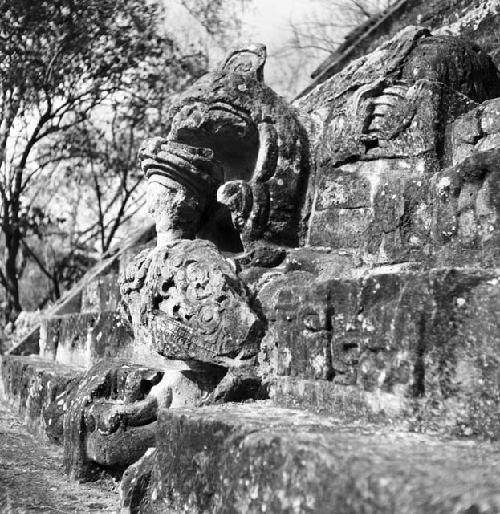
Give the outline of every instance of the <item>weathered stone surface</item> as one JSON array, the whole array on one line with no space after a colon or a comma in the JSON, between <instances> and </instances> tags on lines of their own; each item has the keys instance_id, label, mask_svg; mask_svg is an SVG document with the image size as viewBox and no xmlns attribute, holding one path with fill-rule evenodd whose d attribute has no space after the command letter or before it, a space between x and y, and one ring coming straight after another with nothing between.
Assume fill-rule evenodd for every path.
<instances>
[{"instance_id":1,"label":"weathered stone surface","mask_svg":"<svg viewBox=\"0 0 500 514\"><path fill-rule=\"evenodd\" d=\"M87 435L86 442L86 454L89 459L94 462L113 472L123 470L142 457L148 448L154 447L155 443L156 427L156 422L151 422L141 426L130 426L126 430L122 430L109 434L102 434L98 429Z\"/></svg>"},{"instance_id":2,"label":"weathered stone surface","mask_svg":"<svg viewBox=\"0 0 500 514\"><path fill-rule=\"evenodd\" d=\"M215 159L222 165L224 182L217 194L218 205L214 205L214 212L227 208L231 214L233 225L238 231L245 246L256 240L265 240L277 244L294 245L298 242L300 210L303 201L308 162L308 144L296 114L281 97L263 83L263 69L266 59L266 50L264 45L253 45L231 53L217 71L205 75L180 97L171 109L172 125L168 138L186 144L212 149Z\"/></svg>"},{"instance_id":3,"label":"weathered stone surface","mask_svg":"<svg viewBox=\"0 0 500 514\"><path fill-rule=\"evenodd\" d=\"M500 277L497 272L468 269L436 269L426 272L406 271L372 274L360 279L336 279L320 282L310 273L296 271L285 274L276 274L262 287L259 297L268 325L259 356L259 370L271 385L271 396L279 405L294 405L339 415L364 417L368 413L382 413L391 417L418 416L429 421L446 420L447 430L470 430L475 398L487 398L491 405L499 405L493 382L500 365L496 357L500 314L498 310ZM483 423L474 425L475 434L496 438L500 436L494 410L484 408ZM484 319L487 323L478 323L477 319Z\"/></svg>"},{"instance_id":4,"label":"weathered stone surface","mask_svg":"<svg viewBox=\"0 0 500 514\"><path fill-rule=\"evenodd\" d=\"M470 319L461 308L474 298L481 297L483 286L496 289L497 273L468 270L441 269L425 273L385 275L373 275L354 286L357 293L352 292L352 284L331 283L333 291L341 287L348 288L343 297L350 299L342 304L332 302L335 310L333 350L333 368L337 371L335 380L349 380L366 390L397 390L402 384L408 395L427 395L434 400L447 395L439 387L443 380L452 381L456 387L463 387L462 379L456 375L457 371L458 356L468 342L457 333L457 323L469 324ZM491 292L490 308L495 309L495 293ZM471 349L480 354L482 350L472 345ZM358 371L349 378L353 370L352 363ZM337 296L332 291L332 299Z\"/></svg>"},{"instance_id":5,"label":"weathered stone surface","mask_svg":"<svg viewBox=\"0 0 500 514\"><path fill-rule=\"evenodd\" d=\"M433 221L432 225L435 246L436 262L441 263L477 266L496 267L500 261L500 167L500 152L497 148L485 152L476 151L454 167L434 176Z\"/></svg>"},{"instance_id":6,"label":"weathered stone surface","mask_svg":"<svg viewBox=\"0 0 500 514\"><path fill-rule=\"evenodd\" d=\"M211 393L224 374L220 370L204 371L178 371L148 367L117 360L103 360L88 370L79 382L78 387L65 397L64 436L64 458L66 470L71 476L80 480L93 480L103 472L119 475L130 465L139 459L149 447L154 446L158 408L175 408L198 405Z\"/></svg>"},{"instance_id":7,"label":"weathered stone surface","mask_svg":"<svg viewBox=\"0 0 500 514\"><path fill-rule=\"evenodd\" d=\"M500 15L498 11L498 0L471 1L467 0L404 0L392 3L381 15L375 15L351 32L331 57L324 62L313 74L314 81L302 95L306 93L346 67L355 59L367 55L404 28L413 25L419 25L427 28L436 34L442 34L460 36L475 42L490 54L496 64L500 63L500 51L496 34L496 29L500 20Z\"/></svg>"},{"instance_id":8,"label":"weathered stone surface","mask_svg":"<svg viewBox=\"0 0 500 514\"><path fill-rule=\"evenodd\" d=\"M269 282L263 286L258 294L258 300L266 317L268 329L262 341L259 358L261 370L272 375L283 376L299 376L305 378L328 379L332 375L330 342L331 334L331 312L329 292L325 284L314 280L314 274L297 271L271 278Z\"/></svg>"},{"instance_id":9,"label":"weathered stone surface","mask_svg":"<svg viewBox=\"0 0 500 514\"><path fill-rule=\"evenodd\" d=\"M146 452L140 459L126 470L122 478L120 485L120 514L150 514L156 511L154 505L156 502L159 488L160 472L158 466L156 448L150 448Z\"/></svg>"},{"instance_id":10,"label":"weathered stone surface","mask_svg":"<svg viewBox=\"0 0 500 514\"><path fill-rule=\"evenodd\" d=\"M2 356L2 368L1 373L3 389L3 400L8 402L21 417L28 427L43 439L48 439L53 442L62 443L62 416L67 407L66 400L67 395L78 386L78 382L83 374L83 370L70 366L57 364L34 357L8 356Z\"/></svg>"},{"instance_id":11,"label":"weathered stone surface","mask_svg":"<svg viewBox=\"0 0 500 514\"><path fill-rule=\"evenodd\" d=\"M117 309L119 304L120 296L118 281L118 274L115 272L109 272L109 273L101 275L87 285L82 293L82 301L81 312L88 312L92 313L96 312L113 311Z\"/></svg>"},{"instance_id":12,"label":"weathered stone surface","mask_svg":"<svg viewBox=\"0 0 500 514\"><path fill-rule=\"evenodd\" d=\"M500 470L495 447L401 432L370 426L351 426L301 412L256 404L160 411L157 449L162 482L155 508L170 512L218 512L329 513L333 511L345 513L373 512L405 514L459 512L496 512L500 507L500 498L497 477Z\"/></svg>"},{"instance_id":13,"label":"weathered stone surface","mask_svg":"<svg viewBox=\"0 0 500 514\"><path fill-rule=\"evenodd\" d=\"M495 95L498 73L487 56L474 46L450 36L431 36L425 29L409 27L371 54L358 60L299 100L298 106L313 116L321 115L322 132L319 137L312 135L311 143L316 150L317 173L312 202L306 204L304 217L309 220L305 243L354 251L360 261L369 264L382 264L414 260L426 262L432 254L433 190L429 178L445 164L451 161L446 125ZM482 134L481 121L476 114L465 116L451 136L454 159L467 154L467 148ZM494 112L493 102L484 112ZM494 131L495 125L489 122L487 130ZM487 114L484 123L492 117Z\"/></svg>"},{"instance_id":14,"label":"weathered stone surface","mask_svg":"<svg viewBox=\"0 0 500 514\"><path fill-rule=\"evenodd\" d=\"M77 313L58 316L52 316L42 319L40 331L40 354L43 358L52 359L63 364L77 365L89 368L101 359L118 358L130 358L134 353L133 331L130 325L117 311Z\"/></svg>"},{"instance_id":15,"label":"weathered stone surface","mask_svg":"<svg viewBox=\"0 0 500 514\"><path fill-rule=\"evenodd\" d=\"M241 368L230 368L212 392L206 398L199 402L200 405L207 405L231 402L242 402L250 400L265 400L269 398L268 384L264 384L255 366L249 366Z\"/></svg>"},{"instance_id":16,"label":"weathered stone surface","mask_svg":"<svg viewBox=\"0 0 500 514\"><path fill-rule=\"evenodd\" d=\"M499 201L500 127L498 123L500 80L490 58L472 43L417 27L409 27L374 52L357 60L296 102L297 112L263 83L265 48L258 44L232 52L217 71L204 77L173 104L167 137L146 142L139 155L148 183L149 210L156 223L157 245L140 253L124 273L121 286L126 315L134 330L134 339L106 317L102 309L115 301L101 285L116 271L116 258L84 281L78 315L51 318L43 325L40 354L57 362L93 363L96 357L106 357L76 382L61 382L56 395L35 368L21 367L19 379L6 381L13 397L22 397L29 419L42 417L53 428L52 440L64 439L65 468L74 478L93 479L103 470L119 475L133 462L121 485L124 512L388 512L498 512L500 491L493 477L500 469L493 445L465 446L455 440L403 433L402 426L418 432L500 439L500 349ZM213 405L269 396L275 404ZM302 407L302 412L276 408L276 404ZM97 318L79 312L91 308L100 313ZM400 432L388 430L388 421L399 426ZM329 418L317 417L311 410L326 412ZM119 354L129 361L105 360Z\"/></svg>"},{"instance_id":17,"label":"weathered stone surface","mask_svg":"<svg viewBox=\"0 0 500 514\"><path fill-rule=\"evenodd\" d=\"M269 382L269 397L277 405L282 407L306 410L335 417L343 422L368 423L374 421L392 422L405 419L411 426L415 426L417 405L404 395L388 392L378 389L374 391L366 390L355 385L342 384L332 381L304 379L292 377L276 377ZM419 430L433 428L437 428L428 415L425 420L426 426L422 423L418 425ZM456 429L458 425L454 425L452 430Z\"/></svg>"},{"instance_id":18,"label":"weathered stone surface","mask_svg":"<svg viewBox=\"0 0 500 514\"><path fill-rule=\"evenodd\" d=\"M249 359L257 354L261 330L261 320L250 307L246 289L229 262L225 259L212 243L200 240L190 241L181 239L151 252L140 254L129 268L123 278L121 291L130 311L131 319L135 326L145 326L153 348L159 354L171 359L194 360L215 364L237 365L239 360Z\"/></svg>"},{"instance_id":19,"label":"weathered stone surface","mask_svg":"<svg viewBox=\"0 0 500 514\"><path fill-rule=\"evenodd\" d=\"M89 370L79 383L77 388L67 398L67 407L64 417L64 467L73 479L86 480L97 478L104 468L111 473L121 471L140 457L152 443L153 427L149 425L156 420L156 409L161 400L149 394L154 385L159 383L164 375L161 371L117 361L103 361ZM167 398L163 404L168 407L169 403Z\"/></svg>"}]
</instances>

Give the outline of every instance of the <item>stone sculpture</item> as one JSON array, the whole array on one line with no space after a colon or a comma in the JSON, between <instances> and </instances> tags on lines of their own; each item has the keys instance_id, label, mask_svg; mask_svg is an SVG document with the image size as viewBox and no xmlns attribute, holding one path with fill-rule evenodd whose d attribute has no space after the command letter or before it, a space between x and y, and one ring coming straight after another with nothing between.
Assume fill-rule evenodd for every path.
<instances>
[{"instance_id":1,"label":"stone sculpture","mask_svg":"<svg viewBox=\"0 0 500 514\"><path fill-rule=\"evenodd\" d=\"M467 126L475 124L485 109L479 104L500 95L498 73L489 58L479 49L452 36L433 36L425 29L410 27L369 55L358 60L290 106L264 83L265 46L255 45L231 53L218 70L200 79L172 105L170 133L145 143L138 156L148 181L148 204L157 228L157 247L140 252L122 278L121 290L125 311L134 328L135 342L157 358L157 368L130 369L123 363L91 370L76 392L65 420L66 440L78 440L67 447L68 465L129 465L151 442L158 406L196 405L272 394L286 396L287 378L301 381L301 392L329 382L368 391L404 391L406 395L418 395L426 387L421 371L423 322L433 302L445 303L440 291L452 291L447 274L421 277L410 275L359 280L366 271L385 264L401 271L424 270L458 254L465 246L489 244L490 233L498 234L498 176L493 169L499 157L493 152L479 155L473 147L464 163L457 162L457 145L450 144L450 123L463 115ZM413 299L407 292L413 287L429 300L415 316L407 318L398 309ZM488 217L489 228L476 237L474 224L467 221L472 216ZM126 444L139 450L126 461L113 459ZM478 199L473 210L461 197L472 188ZM123 384L139 380L140 388L125 385L109 389L119 375L126 377ZM169 360L182 361L183 371L168 371ZM452 136L471 146L456 124ZM450 178L450 165L459 166L458 177ZM376 316L392 320L377 328ZM478 281L469 277L465 281L469 290ZM492 259L477 251L471 259ZM399 334L397 343L386 324ZM459 225L445 235L444 226ZM447 304L442 311L451 312L455 308Z\"/></svg>"},{"instance_id":2,"label":"stone sculpture","mask_svg":"<svg viewBox=\"0 0 500 514\"><path fill-rule=\"evenodd\" d=\"M234 227L239 233L246 250L251 242L258 241L295 246L299 237L300 206L304 195L309 165L308 141L297 115L289 105L263 82L263 70L266 58L266 51L264 45L255 45L232 52L218 70L203 77L181 96L172 108L172 125L168 139L212 150L215 159L222 165L223 183L217 192L218 205L213 208L221 210L223 204L229 209ZM211 235L208 231L201 234L206 237Z\"/></svg>"}]
</instances>

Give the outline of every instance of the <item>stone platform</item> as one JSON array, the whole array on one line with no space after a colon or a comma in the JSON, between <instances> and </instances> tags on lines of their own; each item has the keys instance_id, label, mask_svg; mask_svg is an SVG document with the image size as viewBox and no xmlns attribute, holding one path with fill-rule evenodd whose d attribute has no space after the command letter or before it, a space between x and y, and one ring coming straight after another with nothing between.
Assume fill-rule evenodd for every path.
<instances>
[{"instance_id":1,"label":"stone platform","mask_svg":"<svg viewBox=\"0 0 500 514\"><path fill-rule=\"evenodd\" d=\"M37 356L8 356L2 356L1 362L2 392L3 400L8 403L13 411L17 413L32 432L38 435L44 440L49 440L55 443L61 443L63 430L62 419L67 406L65 402L68 395L77 385L84 373L83 369L42 359Z\"/></svg>"},{"instance_id":2,"label":"stone platform","mask_svg":"<svg viewBox=\"0 0 500 514\"><path fill-rule=\"evenodd\" d=\"M197 409L176 409L160 411L157 441L157 467L142 506L135 505L135 512L248 513L323 513L340 512L344 514L375 513L491 513L500 511L500 486L497 478L500 471L499 445L408 432L405 426L389 426L385 424L346 424L333 417L316 416L298 410L277 408L266 401L244 404L233 404Z\"/></svg>"},{"instance_id":3,"label":"stone platform","mask_svg":"<svg viewBox=\"0 0 500 514\"><path fill-rule=\"evenodd\" d=\"M160 409L156 432L156 446L125 473L121 486L121 512L224 512L323 513L331 512L356 513L443 513L498 512L500 508L500 487L496 478L500 472L500 444L465 437L455 438L428 427L426 433L414 432L419 428L409 419L391 422L387 416L346 420L345 415L317 415L302 409L280 408L269 400L239 404L233 403L208 407ZM4 356L2 364L4 397L34 432L53 443L62 444L62 417L67 407L68 395L78 382L84 370L32 357Z\"/></svg>"}]
</instances>

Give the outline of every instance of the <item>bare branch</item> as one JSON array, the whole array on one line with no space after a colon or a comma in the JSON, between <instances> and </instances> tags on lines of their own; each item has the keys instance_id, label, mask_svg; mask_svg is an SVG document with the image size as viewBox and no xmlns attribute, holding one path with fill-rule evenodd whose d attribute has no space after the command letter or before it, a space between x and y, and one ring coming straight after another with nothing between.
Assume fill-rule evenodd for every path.
<instances>
[{"instance_id":1,"label":"bare branch","mask_svg":"<svg viewBox=\"0 0 500 514\"><path fill-rule=\"evenodd\" d=\"M38 266L43 273L50 279L52 280L53 276L43 263L35 253L26 242L23 238L22 240L22 244L25 249L33 260Z\"/></svg>"}]
</instances>

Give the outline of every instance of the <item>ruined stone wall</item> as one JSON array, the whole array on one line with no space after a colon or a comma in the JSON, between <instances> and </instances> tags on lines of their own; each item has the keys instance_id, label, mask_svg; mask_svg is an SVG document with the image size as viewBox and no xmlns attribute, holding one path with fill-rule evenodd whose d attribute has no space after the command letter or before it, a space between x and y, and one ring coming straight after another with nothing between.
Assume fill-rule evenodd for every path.
<instances>
[{"instance_id":1,"label":"ruined stone wall","mask_svg":"<svg viewBox=\"0 0 500 514\"><path fill-rule=\"evenodd\" d=\"M461 36L471 40L480 46L492 56L497 65L500 63L500 35L497 29L500 19L500 2L496 0L444 0L416 1L408 1L407 11L397 18L391 20L388 26L387 33L374 34L367 47L368 51L373 51L377 46L403 28L409 25L419 25L427 27L433 31Z\"/></svg>"},{"instance_id":2,"label":"ruined stone wall","mask_svg":"<svg viewBox=\"0 0 500 514\"><path fill-rule=\"evenodd\" d=\"M315 161L303 218L308 221L304 245L328 247L338 251L347 251L359 266L411 262L426 266L450 265L450 258L458 263L491 265L495 258L487 248L495 247L492 236L495 231L496 203L488 200L479 210L481 215L466 214L472 221L466 223L455 200L447 203L435 178L442 169L444 183L461 171L447 169L458 162L456 152L466 152L465 142L458 135L460 124L455 128L455 120L471 110L486 111L485 126L471 143L484 139L480 146L469 145L469 154L491 148L495 130L487 113L496 109L497 101L493 99L486 109L483 102L500 96L498 72L489 56L475 45L447 34L434 35L424 28L411 26L404 29L369 55L354 60L340 72L315 87L295 103L298 109L310 115L320 129L311 138L312 155ZM442 237L443 213L450 219L450 233L445 242ZM471 179L465 172L465 182L476 181L480 190L484 179ZM443 260L442 246L452 248ZM480 227L479 219L487 220L487 229ZM464 132L474 131L472 124ZM452 195L461 196L457 188Z\"/></svg>"},{"instance_id":3,"label":"ruined stone wall","mask_svg":"<svg viewBox=\"0 0 500 514\"><path fill-rule=\"evenodd\" d=\"M313 73L314 82L301 94L309 92L314 87L340 71L352 61L369 53L388 40L401 30L411 25L416 25L425 27L436 33L457 35L469 39L480 46L490 54L497 66L500 64L500 35L497 29L500 22L500 0L404 0L395 3L383 16L365 24L364 31L357 30L352 37L348 37L343 45Z\"/></svg>"}]
</instances>

